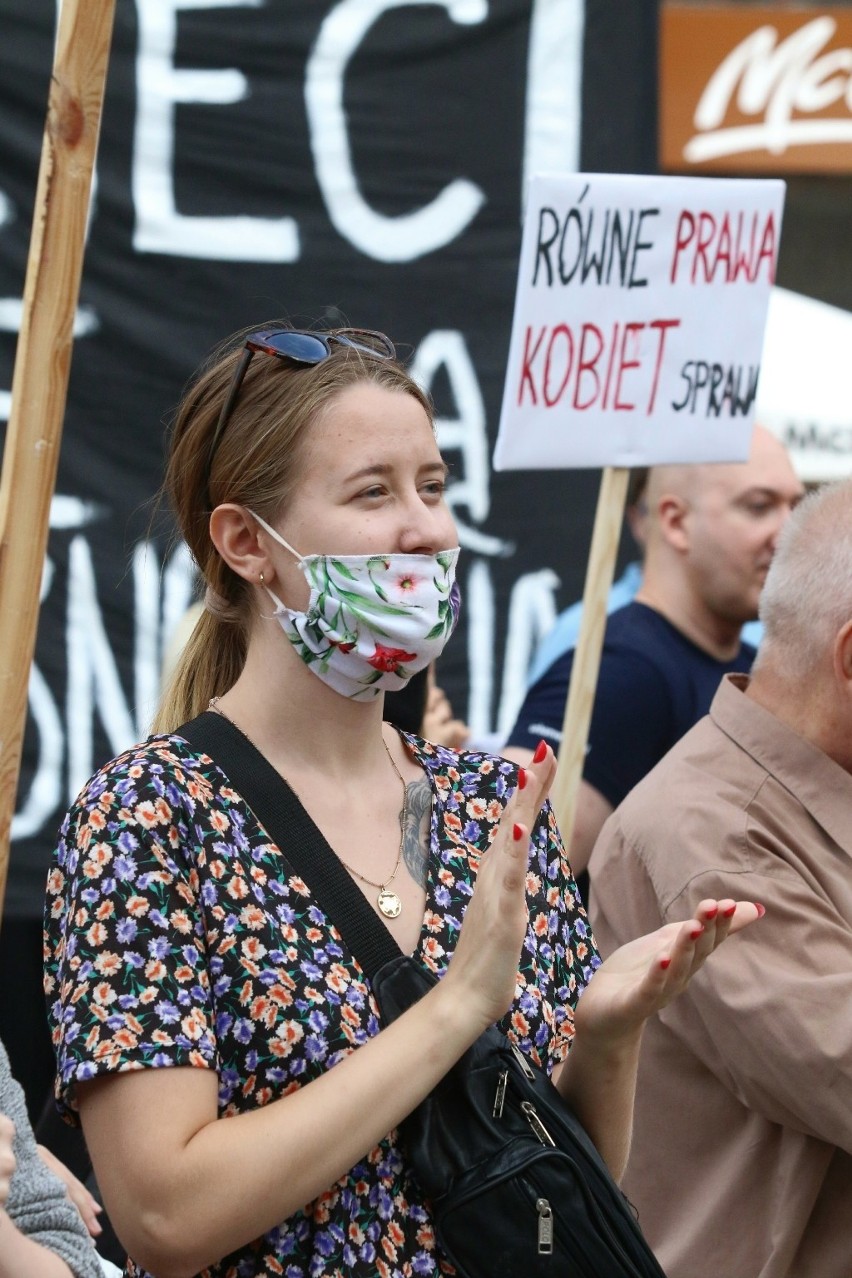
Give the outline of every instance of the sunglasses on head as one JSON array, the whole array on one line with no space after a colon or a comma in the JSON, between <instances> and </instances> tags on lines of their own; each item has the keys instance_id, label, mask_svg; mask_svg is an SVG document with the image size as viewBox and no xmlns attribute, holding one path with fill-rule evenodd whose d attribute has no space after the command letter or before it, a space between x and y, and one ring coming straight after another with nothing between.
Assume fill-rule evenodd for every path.
<instances>
[{"instance_id":1,"label":"sunglasses on head","mask_svg":"<svg viewBox=\"0 0 852 1278\"><path fill-rule=\"evenodd\" d=\"M324 333L274 328L254 331L245 338L244 348L225 397L213 435L208 457L207 472L209 476L216 450L229 420L248 367L255 353L259 352L290 361L295 364L309 367L320 363L331 355L333 342L374 358L395 360L396 352L391 340L382 333L371 330L346 328Z\"/></svg>"}]
</instances>

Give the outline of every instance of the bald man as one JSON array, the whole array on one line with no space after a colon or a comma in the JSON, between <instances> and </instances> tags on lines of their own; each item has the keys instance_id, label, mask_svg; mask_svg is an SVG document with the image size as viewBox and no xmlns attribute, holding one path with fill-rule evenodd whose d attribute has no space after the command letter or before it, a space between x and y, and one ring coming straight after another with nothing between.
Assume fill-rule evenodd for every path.
<instances>
[{"instance_id":1,"label":"bald man","mask_svg":"<svg viewBox=\"0 0 852 1278\"><path fill-rule=\"evenodd\" d=\"M757 617L759 598L782 526L804 492L783 446L770 431L758 425L754 431L749 459L744 463L654 467L649 471L644 528L645 554L641 586L633 602L613 613L608 620L570 851L574 874L582 874L602 824L632 788L707 710L725 673L748 673L756 652L739 637L743 624ZM574 651L559 657L529 690L502 754L525 765L541 738L548 740L558 751Z\"/></svg>"}]
</instances>

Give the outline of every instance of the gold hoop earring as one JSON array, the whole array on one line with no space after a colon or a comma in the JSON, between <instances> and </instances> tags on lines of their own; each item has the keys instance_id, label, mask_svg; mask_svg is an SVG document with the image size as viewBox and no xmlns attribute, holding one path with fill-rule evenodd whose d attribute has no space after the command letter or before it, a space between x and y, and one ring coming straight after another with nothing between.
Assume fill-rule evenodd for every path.
<instances>
[{"instance_id":1,"label":"gold hoop earring","mask_svg":"<svg viewBox=\"0 0 852 1278\"><path fill-rule=\"evenodd\" d=\"M264 583L264 575L262 571L259 574L259 581L262 586Z\"/></svg>"}]
</instances>

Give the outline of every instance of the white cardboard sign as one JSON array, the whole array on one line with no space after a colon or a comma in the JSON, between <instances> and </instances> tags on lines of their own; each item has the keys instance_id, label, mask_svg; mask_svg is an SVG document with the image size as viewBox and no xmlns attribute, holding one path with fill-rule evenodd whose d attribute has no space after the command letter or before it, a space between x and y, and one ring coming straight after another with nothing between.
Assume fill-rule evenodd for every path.
<instances>
[{"instance_id":1,"label":"white cardboard sign","mask_svg":"<svg viewBox=\"0 0 852 1278\"><path fill-rule=\"evenodd\" d=\"M769 296L775 278L785 186L781 180L573 174L535 177L531 182L523 232L514 317L494 466L496 470L610 466L629 467L668 462L740 461L748 457Z\"/></svg>"}]
</instances>

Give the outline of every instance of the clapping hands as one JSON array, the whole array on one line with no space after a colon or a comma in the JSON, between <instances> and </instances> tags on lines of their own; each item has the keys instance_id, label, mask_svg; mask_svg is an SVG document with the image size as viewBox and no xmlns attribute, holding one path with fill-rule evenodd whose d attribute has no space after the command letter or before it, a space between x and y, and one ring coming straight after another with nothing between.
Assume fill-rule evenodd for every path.
<instances>
[{"instance_id":1,"label":"clapping hands","mask_svg":"<svg viewBox=\"0 0 852 1278\"><path fill-rule=\"evenodd\" d=\"M687 987L689 981L728 936L756 922L765 912L760 904L728 899L703 899L691 919L666 925L620 947L598 968L578 1004L574 1021L586 1037L590 1034L616 1037L636 1032L650 1015L664 1007Z\"/></svg>"}]
</instances>

